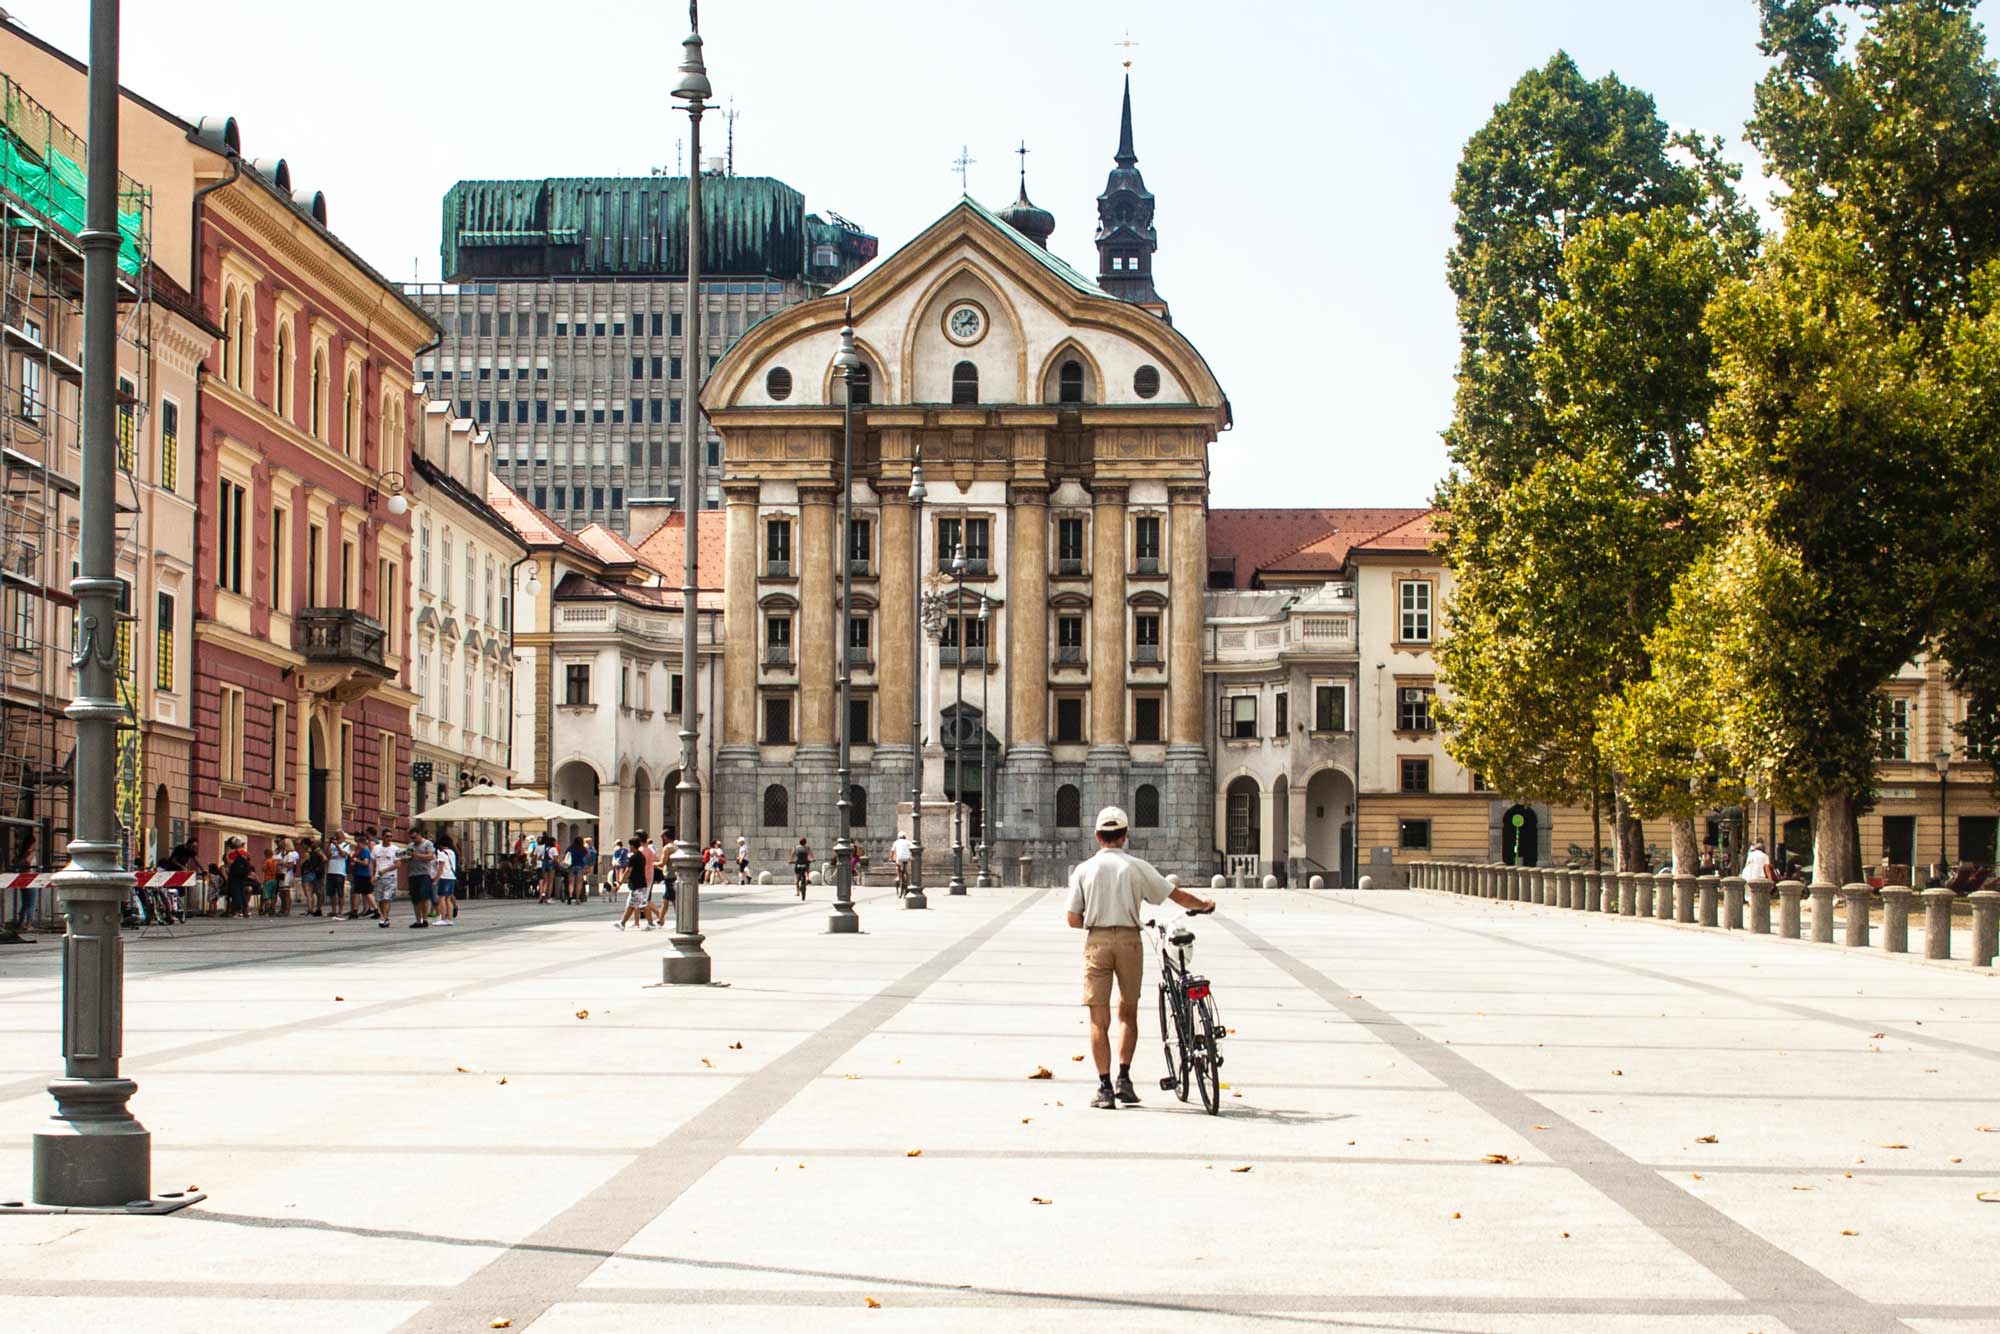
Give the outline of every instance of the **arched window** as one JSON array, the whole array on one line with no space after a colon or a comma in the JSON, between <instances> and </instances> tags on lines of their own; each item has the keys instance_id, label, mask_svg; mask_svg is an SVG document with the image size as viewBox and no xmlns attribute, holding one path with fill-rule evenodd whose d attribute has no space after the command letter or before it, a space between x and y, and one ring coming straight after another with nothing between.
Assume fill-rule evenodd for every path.
<instances>
[{"instance_id":1,"label":"arched window","mask_svg":"<svg viewBox=\"0 0 2000 1334\"><path fill-rule=\"evenodd\" d=\"M359 458L363 416L363 402L358 372L350 369L347 376L344 400L344 428L342 445L344 454L351 458Z\"/></svg>"},{"instance_id":2,"label":"arched window","mask_svg":"<svg viewBox=\"0 0 2000 1334\"><path fill-rule=\"evenodd\" d=\"M1138 828L1157 828L1160 824L1160 806L1158 789L1151 785L1142 785L1137 788L1135 795L1133 818L1134 826Z\"/></svg>"},{"instance_id":3,"label":"arched window","mask_svg":"<svg viewBox=\"0 0 2000 1334\"><path fill-rule=\"evenodd\" d=\"M870 368L865 362L851 373L849 384L850 401L854 404L859 405L872 403L872 373Z\"/></svg>"},{"instance_id":4,"label":"arched window","mask_svg":"<svg viewBox=\"0 0 2000 1334\"><path fill-rule=\"evenodd\" d=\"M849 789L849 815L850 827L857 829L865 828L867 822L867 793L861 785L852 785Z\"/></svg>"},{"instance_id":5,"label":"arched window","mask_svg":"<svg viewBox=\"0 0 2000 1334\"><path fill-rule=\"evenodd\" d=\"M324 348L315 348L311 368L310 395L310 432L315 438L324 439L326 429L327 371L326 355Z\"/></svg>"},{"instance_id":6,"label":"arched window","mask_svg":"<svg viewBox=\"0 0 2000 1334\"><path fill-rule=\"evenodd\" d=\"M955 365L952 375L952 395L951 402L955 405L978 404L979 397L978 369L971 361L961 361Z\"/></svg>"},{"instance_id":7,"label":"arched window","mask_svg":"<svg viewBox=\"0 0 2000 1334\"><path fill-rule=\"evenodd\" d=\"M1082 403L1084 399L1084 368L1079 361L1072 359L1063 362L1059 369L1059 403Z\"/></svg>"},{"instance_id":8,"label":"arched window","mask_svg":"<svg viewBox=\"0 0 2000 1334\"><path fill-rule=\"evenodd\" d=\"M762 805L763 826L767 828L784 828L790 826L788 790L781 784L771 784L764 789Z\"/></svg>"},{"instance_id":9,"label":"arched window","mask_svg":"<svg viewBox=\"0 0 2000 1334\"><path fill-rule=\"evenodd\" d=\"M293 375L291 341L289 326L281 316L276 333L275 348L276 363L275 367L273 408L283 417L292 418L292 393Z\"/></svg>"},{"instance_id":10,"label":"arched window","mask_svg":"<svg viewBox=\"0 0 2000 1334\"><path fill-rule=\"evenodd\" d=\"M240 339L240 326L237 316L237 293L233 284L225 288L222 313L222 325L223 333L220 364L217 371L225 382L234 383L236 378L233 369L233 361Z\"/></svg>"},{"instance_id":11,"label":"arched window","mask_svg":"<svg viewBox=\"0 0 2000 1334\"><path fill-rule=\"evenodd\" d=\"M1056 824L1058 828L1073 829L1080 827L1081 821L1081 800L1079 790L1075 785L1065 785L1059 787L1056 798Z\"/></svg>"},{"instance_id":12,"label":"arched window","mask_svg":"<svg viewBox=\"0 0 2000 1334\"><path fill-rule=\"evenodd\" d=\"M254 334L252 297L247 289L239 294L233 382L239 390L251 391L254 377Z\"/></svg>"}]
</instances>

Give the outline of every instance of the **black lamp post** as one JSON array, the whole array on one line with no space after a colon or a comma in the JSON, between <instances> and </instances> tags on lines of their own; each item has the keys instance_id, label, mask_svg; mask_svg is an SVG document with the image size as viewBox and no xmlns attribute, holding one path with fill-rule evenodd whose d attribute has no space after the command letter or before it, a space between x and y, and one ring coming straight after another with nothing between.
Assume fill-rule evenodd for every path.
<instances>
[{"instance_id":1,"label":"black lamp post","mask_svg":"<svg viewBox=\"0 0 2000 1334\"><path fill-rule=\"evenodd\" d=\"M981 823L979 828L977 888L991 888L993 884L990 861L992 812L989 797L988 777L992 761L986 742L989 734L990 686L992 673L991 654L991 599L982 598L978 619L981 628L982 646L982 724L979 742L981 765Z\"/></svg>"},{"instance_id":2,"label":"black lamp post","mask_svg":"<svg viewBox=\"0 0 2000 1334\"><path fill-rule=\"evenodd\" d=\"M700 124L706 100L714 94L703 62L703 45L690 4L691 32L684 41L684 57L671 95L686 102L691 124L688 188L687 297L684 386L687 405L681 500L685 529L682 635L683 693L680 774L677 790L678 830L671 859L676 885L676 930L670 941L676 952L663 960L663 980L670 984L706 985L711 979L711 960L705 951L699 923L701 857L698 849L699 791L696 781L698 722L697 496L699 481L697 461L704 432L700 393L706 360L702 328L701 267L702 226Z\"/></svg>"},{"instance_id":3,"label":"black lamp post","mask_svg":"<svg viewBox=\"0 0 2000 1334\"><path fill-rule=\"evenodd\" d=\"M964 579L968 567L962 543L954 549L948 568L955 586L950 618L956 643L955 684L955 705L953 725L953 873L947 889L949 895L963 895L967 892L964 877L963 808L962 772L963 762L963 675L967 646L965 642L963 609Z\"/></svg>"},{"instance_id":4,"label":"black lamp post","mask_svg":"<svg viewBox=\"0 0 2000 1334\"><path fill-rule=\"evenodd\" d=\"M841 506L841 528L844 551L841 567L839 622L841 627L837 771L839 826L833 850L835 862L835 899L827 928L832 933L856 933L860 927L852 896L851 701L852 672L851 611L852 587L852 374L863 365L855 346L850 301L833 366L843 397L843 453Z\"/></svg>"},{"instance_id":5,"label":"black lamp post","mask_svg":"<svg viewBox=\"0 0 2000 1334\"><path fill-rule=\"evenodd\" d=\"M928 903L923 891L922 795L924 765L922 739L924 704L922 648L925 636L923 608L923 506L927 493L923 478L919 445L912 464L912 477L908 493L912 508L912 631L910 688L912 701L911 716L912 781L910 790L912 855L909 887L901 902L905 909L927 909Z\"/></svg>"},{"instance_id":6,"label":"black lamp post","mask_svg":"<svg viewBox=\"0 0 2000 1334\"><path fill-rule=\"evenodd\" d=\"M1933 760L1939 779L1940 838L1939 845L1939 874L1948 879L1950 868L1948 857L1947 806L1948 798L1948 778L1952 763L1952 754L1948 746L1942 748L1934 755Z\"/></svg>"}]
</instances>

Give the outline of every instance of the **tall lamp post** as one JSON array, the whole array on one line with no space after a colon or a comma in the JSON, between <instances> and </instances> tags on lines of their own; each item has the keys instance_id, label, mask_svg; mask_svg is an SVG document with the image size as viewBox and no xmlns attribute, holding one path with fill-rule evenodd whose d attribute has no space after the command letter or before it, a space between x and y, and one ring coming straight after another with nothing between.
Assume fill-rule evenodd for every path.
<instances>
[{"instance_id":1,"label":"tall lamp post","mask_svg":"<svg viewBox=\"0 0 2000 1334\"><path fill-rule=\"evenodd\" d=\"M982 809L979 831L977 887L990 889L993 885L990 857L992 812L989 800L988 778L992 758L988 752L987 739L989 732L990 689L992 666L990 662L991 644L991 601L983 596L978 618L981 629L982 645L981 673L982 693L982 723L979 740Z\"/></svg>"},{"instance_id":2,"label":"tall lamp post","mask_svg":"<svg viewBox=\"0 0 2000 1334\"><path fill-rule=\"evenodd\" d=\"M955 586L950 616L956 643L955 684L955 705L953 725L953 873L948 886L948 895L965 895L966 887L963 875L964 864L962 768L963 754L963 675L967 646L965 642L963 608L964 580L968 567L962 543L955 548L948 568Z\"/></svg>"},{"instance_id":3,"label":"tall lamp post","mask_svg":"<svg viewBox=\"0 0 2000 1334\"><path fill-rule=\"evenodd\" d=\"M835 899L827 928L832 933L858 933L859 923L852 899L851 715L850 708L852 677L851 610L852 586L852 413L851 376L863 364L855 346L850 299L833 364L834 373L840 383L843 402L843 451L841 505L842 558L839 617L840 631L840 658L837 774L839 826L833 852L835 863Z\"/></svg>"},{"instance_id":4,"label":"tall lamp post","mask_svg":"<svg viewBox=\"0 0 2000 1334\"><path fill-rule=\"evenodd\" d=\"M1939 779L1939 798L1940 824L1938 869L1941 876L1949 877L1947 818L1948 778L1952 763L1951 751L1947 745L1934 754L1933 760Z\"/></svg>"},{"instance_id":5,"label":"tall lamp post","mask_svg":"<svg viewBox=\"0 0 2000 1334\"><path fill-rule=\"evenodd\" d=\"M700 855L698 851L699 791L696 780L698 726L697 459L704 435L700 393L706 358L702 331L701 266L702 223L700 125L705 103L714 94L705 69L696 5L690 1L690 30L672 97L686 101L691 127L688 185L687 302L683 389L687 400L681 496L685 531L682 636L683 694L680 777L676 792L679 827L671 859L676 885L676 931L670 940L675 952L663 960L663 980L670 984L706 985L711 979L711 957L705 952L700 925Z\"/></svg>"},{"instance_id":6,"label":"tall lamp post","mask_svg":"<svg viewBox=\"0 0 2000 1334\"><path fill-rule=\"evenodd\" d=\"M115 811L116 728L124 716L115 687L117 604L114 479L119 157L118 116L119 5L116 0L93 0L90 25L86 224L78 239L84 254L84 381L79 572L69 585L77 599L78 639L71 660L78 673L76 694L65 714L75 722L73 810L75 836L68 844L69 864L54 880L67 925L62 957L62 1075L48 1086L57 1111L32 1140L32 1196L38 1207L112 1209L134 1202L144 1211L164 1211L151 1201L150 1134L126 1107L137 1085L121 1075L123 967L120 904L132 892Z\"/></svg>"},{"instance_id":7,"label":"tall lamp post","mask_svg":"<svg viewBox=\"0 0 2000 1334\"><path fill-rule=\"evenodd\" d=\"M920 444L912 461L912 476L908 494L912 507L912 600L911 689L914 705L911 709L911 752L912 756L911 813L912 856L909 891L901 898L904 909L928 909L927 897L923 894L922 789L924 766L922 740L924 679L922 651L925 635L923 611L923 506L927 493L922 474Z\"/></svg>"}]
</instances>

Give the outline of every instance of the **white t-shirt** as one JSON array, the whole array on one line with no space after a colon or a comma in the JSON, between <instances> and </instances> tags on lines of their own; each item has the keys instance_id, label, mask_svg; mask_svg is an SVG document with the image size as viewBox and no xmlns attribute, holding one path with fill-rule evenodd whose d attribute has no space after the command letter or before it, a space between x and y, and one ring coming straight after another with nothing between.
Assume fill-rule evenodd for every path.
<instances>
[{"instance_id":1,"label":"white t-shirt","mask_svg":"<svg viewBox=\"0 0 2000 1334\"><path fill-rule=\"evenodd\" d=\"M434 862L434 877L441 881L456 881L458 868L458 855L455 849L439 848L436 852Z\"/></svg>"},{"instance_id":2,"label":"white t-shirt","mask_svg":"<svg viewBox=\"0 0 2000 1334\"><path fill-rule=\"evenodd\" d=\"M737 843L737 857L740 862L747 861L748 857L748 848L747 837L739 836Z\"/></svg>"},{"instance_id":3,"label":"white t-shirt","mask_svg":"<svg viewBox=\"0 0 2000 1334\"><path fill-rule=\"evenodd\" d=\"M291 884L296 880L298 864L300 859L299 854L295 849L284 854L280 859L284 883Z\"/></svg>"},{"instance_id":4,"label":"white t-shirt","mask_svg":"<svg viewBox=\"0 0 2000 1334\"><path fill-rule=\"evenodd\" d=\"M907 836L899 835L892 845L891 854L894 861L900 863L910 862L913 858L913 845Z\"/></svg>"},{"instance_id":5,"label":"white t-shirt","mask_svg":"<svg viewBox=\"0 0 2000 1334\"><path fill-rule=\"evenodd\" d=\"M1121 849L1104 848L1076 868L1071 877L1067 911L1083 914L1085 928L1142 927L1141 903L1159 904L1166 901L1173 887L1151 864Z\"/></svg>"},{"instance_id":6,"label":"white t-shirt","mask_svg":"<svg viewBox=\"0 0 2000 1334\"><path fill-rule=\"evenodd\" d=\"M1771 878L1770 860L1767 854L1760 848L1753 848L1747 855L1743 864L1742 877L1746 880L1767 880Z\"/></svg>"},{"instance_id":7,"label":"white t-shirt","mask_svg":"<svg viewBox=\"0 0 2000 1334\"><path fill-rule=\"evenodd\" d=\"M393 888L395 882L397 861L402 850L396 846L385 842L379 842L369 851L374 873L374 878L378 886Z\"/></svg>"}]
</instances>

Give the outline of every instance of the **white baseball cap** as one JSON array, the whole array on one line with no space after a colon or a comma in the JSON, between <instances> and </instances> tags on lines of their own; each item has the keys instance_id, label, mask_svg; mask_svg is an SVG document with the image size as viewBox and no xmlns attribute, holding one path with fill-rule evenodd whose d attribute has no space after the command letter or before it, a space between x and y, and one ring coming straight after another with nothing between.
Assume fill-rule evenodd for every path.
<instances>
[{"instance_id":1,"label":"white baseball cap","mask_svg":"<svg viewBox=\"0 0 2000 1334\"><path fill-rule=\"evenodd\" d=\"M1128 828L1130 823L1127 814L1122 808L1115 806L1107 806L1099 812L1094 827L1097 832L1123 831Z\"/></svg>"}]
</instances>

